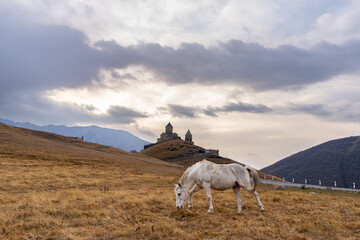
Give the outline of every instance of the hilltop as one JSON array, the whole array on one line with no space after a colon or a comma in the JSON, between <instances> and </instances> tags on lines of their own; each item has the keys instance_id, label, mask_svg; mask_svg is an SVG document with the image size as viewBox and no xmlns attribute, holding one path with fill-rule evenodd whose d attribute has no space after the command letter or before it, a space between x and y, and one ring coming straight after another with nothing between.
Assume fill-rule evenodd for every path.
<instances>
[{"instance_id":1,"label":"hilltop","mask_svg":"<svg viewBox=\"0 0 360 240\"><path fill-rule=\"evenodd\" d=\"M13 126L18 127L41 131L49 132L65 136L74 137L83 137L87 141L105 145L107 145L127 151L135 150L139 152L139 151L143 150L143 146L150 143L126 131L99 127L97 126L77 126L69 127L62 125L50 125L40 126L27 122L16 122L0 118L0 122Z\"/></svg>"},{"instance_id":2,"label":"hilltop","mask_svg":"<svg viewBox=\"0 0 360 240\"><path fill-rule=\"evenodd\" d=\"M282 177L289 181L294 178L296 182L304 183L305 178L309 184L318 184L320 179L324 186L334 186L334 181L336 181L338 187L344 187L351 188L354 181L356 183L356 187L360 187L360 136L353 136L329 141L292 155L269 166L260 170L266 173Z\"/></svg>"},{"instance_id":3,"label":"hilltop","mask_svg":"<svg viewBox=\"0 0 360 240\"><path fill-rule=\"evenodd\" d=\"M179 165L181 166L188 167L196 163L205 159L218 164L222 164L237 163L243 166L246 164L235 161L231 159L211 154L206 149L188 142L181 139L172 139L170 140L164 141L153 145L140 152L140 154L153 157L175 165ZM258 171L259 176L262 178L264 177L264 172ZM273 176L265 173L267 179L271 179ZM274 176L274 180L282 180L279 178Z\"/></svg>"},{"instance_id":4,"label":"hilltop","mask_svg":"<svg viewBox=\"0 0 360 240\"><path fill-rule=\"evenodd\" d=\"M186 166L190 166L199 161L206 159L210 160L215 163L223 164L228 163L235 163L235 161L208 153L205 149L199 146L192 144L181 139L170 139L172 140L165 141L154 145L140 152L145 155L157 158L167 162L178 164Z\"/></svg>"}]
</instances>

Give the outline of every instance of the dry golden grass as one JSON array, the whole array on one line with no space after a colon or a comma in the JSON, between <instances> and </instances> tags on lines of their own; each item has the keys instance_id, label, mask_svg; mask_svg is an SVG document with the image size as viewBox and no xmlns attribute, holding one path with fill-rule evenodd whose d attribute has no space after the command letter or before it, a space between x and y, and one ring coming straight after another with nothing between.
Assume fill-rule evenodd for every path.
<instances>
[{"instance_id":1,"label":"dry golden grass","mask_svg":"<svg viewBox=\"0 0 360 240\"><path fill-rule=\"evenodd\" d=\"M0 153L2 157L30 160L47 160L56 161L57 165L88 164L94 161L116 165L120 165L124 168L129 167L143 171L168 174L179 173L180 170L170 166L165 162L158 159L143 155L134 154L108 146L87 142L78 141L71 138L49 133L13 127L0 123Z\"/></svg>"},{"instance_id":2,"label":"dry golden grass","mask_svg":"<svg viewBox=\"0 0 360 240\"><path fill-rule=\"evenodd\" d=\"M270 239L274 238L287 239L358 239L360 235L360 194L342 194L325 191L314 194L298 190L282 191L274 191L268 186L261 185L259 191L260 197L266 208L266 212L260 213L254 198L249 194L243 191L244 209L241 215L236 215L236 201L232 191L219 192L213 191L215 213L207 214L208 205L203 190L194 195L194 210L176 210L175 205L173 187L179 176L162 176L157 174L140 172L140 170L124 169L120 166L99 163L59 165L57 161L13 159L2 158L0 177L2 182L0 200L0 239L28 239L32 238L49 239L160 239L200 239L204 238L235 239Z\"/></svg>"},{"instance_id":3,"label":"dry golden grass","mask_svg":"<svg viewBox=\"0 0 360 240\"><path fill-rule=\"evenodd\" d=\"M175 197L172 184L179 180L182 171L161 164L154 160L131 154L109 153L99 151L83 146L79 148L71 143L64 144L62 149L55 143L43 140L41 148L37 139L29 135L23 136L33 140L26 145L23 139L4 131L0 131L0 239L360 239L360 194L325 191L316 191L315 195L308 190L292 189L284 191L274 191L270 186L260 185L259 195L267 211L260 213L254 197L243 191L243 211L241 215L236 215L236 201L231 190L221 192L213 191L214 214L207 214L208 205L203 190L194 195L194 210L176 210L175 205Z\"/></svg>"}]
</instances>

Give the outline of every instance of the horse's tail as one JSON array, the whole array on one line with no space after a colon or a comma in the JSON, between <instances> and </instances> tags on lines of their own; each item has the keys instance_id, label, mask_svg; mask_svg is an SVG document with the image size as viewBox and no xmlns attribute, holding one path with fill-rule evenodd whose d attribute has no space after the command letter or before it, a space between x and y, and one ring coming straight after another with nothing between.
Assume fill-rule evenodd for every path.
<instances>
[{"instance_id":1,"label":"horse's tail","mask_svg":"<svg viewBox=\"0 0 360 240\"><path fill-rule=\"evenodd\" d=\"M254 192L256 189L260 181L259 175L258 175L257 171L253 168L249 166L246 165L245 167L247 170L251 178L252 176L253 180L253 187L251 191L252 192Z\"/></svg>"}]
</instances>

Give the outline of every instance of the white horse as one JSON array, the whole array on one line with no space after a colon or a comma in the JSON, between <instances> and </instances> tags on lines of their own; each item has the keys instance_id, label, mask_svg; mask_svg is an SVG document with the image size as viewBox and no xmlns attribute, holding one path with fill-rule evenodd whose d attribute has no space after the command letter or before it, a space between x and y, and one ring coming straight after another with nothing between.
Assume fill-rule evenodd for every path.
<instances>
[{"instance_id":1,"label":"white horse","mask_svg":"<svg viewBox=\"0 0 360 240\"><path fill-rule=\"evenodd\" d=\"M176 204L177 209L183 208L187 197L189 188L195 183L194 187L189 191L188 208L192 209L192 198L193 194L203 188L205 189L206 194L209 205L209 213L214 212L213 208L211 192L211 188L217 190L224 190L232 188L238 203L237 213L241 213L242 198L240 192L240 188L243 187L248 191L253 193L257 201L260 211L264 211L263 205L260 201L256 188L259 182L259 177L257 173L253 168L246 166L244 167L239 164L234 163L232 164L215 164L204 159L204 160L193 165L186 170L182 176L179 183L175 184ZM250 181L252 175L254 185L252 188Z\"/></svg>"}]
</instances>

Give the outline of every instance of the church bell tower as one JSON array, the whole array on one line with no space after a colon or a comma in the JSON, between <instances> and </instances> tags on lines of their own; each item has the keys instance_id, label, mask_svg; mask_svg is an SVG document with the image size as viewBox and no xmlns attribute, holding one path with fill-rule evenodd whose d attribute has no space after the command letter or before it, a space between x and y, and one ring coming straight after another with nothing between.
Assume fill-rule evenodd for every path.
<instances>
[{"instance_id":1,"label":"church bell tower","mask_svg":"<svg viewBox=\"0 0 360 240\"><path fill-rule=\"evenodd\" d=\"M165 129L165 133L169 136L173 134L173 127L170 122L166 125Z\"/></svg>"},{"instance_id":2,"label":"church bell tower","mask_svg":"<svg viewBox=\"0 0 360 240\"><path fill-rule=\"evenodd\" d=\"M185 142L187 142L193 144L195 143L192 141L192 135L189 129L185 135Z\"/></svg>"}]
</instances>

